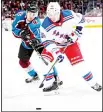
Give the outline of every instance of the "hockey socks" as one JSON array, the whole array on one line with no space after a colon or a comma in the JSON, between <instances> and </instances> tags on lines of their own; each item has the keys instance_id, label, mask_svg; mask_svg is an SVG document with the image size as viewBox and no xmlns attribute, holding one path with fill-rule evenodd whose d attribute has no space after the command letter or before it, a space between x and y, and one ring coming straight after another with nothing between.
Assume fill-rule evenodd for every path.
<instances>
[{"instance_id":1,"label":"hockey socks","mask_svg":"<svg viewBox=\"0 0 103 112\"><path fill-rule=\"evenodd\" d=\"M25 71L30 75L28 76L32 76L30 77L25 80L27 84L28 83L29 83L33 81L39 80L38 74L36 73L31 64L26 68L25 67Z\"/></svg>"},{"instance_id":2,"label":"hockey socks","mask_svg":"<svg viewBox=\"0 0 103 112\"><path fill-rule=\"evenodd\" d=\"M80 74L83 78L88 84L89 86L95 90L100 91L102 88L97 82L95 78L94 79L93 75L88 66L90 65L87 65L84 61L80 63L79 63L74 66L73 66L76 72L76 73Z\"/></svg>"},{"instance_id":3,"label":"hockey socks","mask_svg":"<svg viewBox=\"0 0 103 112\"><path fill-rule=\"evenodd\" d=\"M26 61L20 60L19 63L21 66L26 72L26 74L27 72L30 77L25 80L27 84L28 83L34 81L39 79L39 78L36 72L33 67L30 63L29 60L24 60Z\"/></svg>"}]
</instances>

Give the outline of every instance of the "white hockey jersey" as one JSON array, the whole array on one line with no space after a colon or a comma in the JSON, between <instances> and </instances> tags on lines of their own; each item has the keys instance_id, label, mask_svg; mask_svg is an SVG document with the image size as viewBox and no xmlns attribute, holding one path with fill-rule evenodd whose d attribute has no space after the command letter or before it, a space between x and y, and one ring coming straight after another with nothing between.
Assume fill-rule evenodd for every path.
<instances>
[{"instance_id":1,"label":"white hockey jersey","mask_svg":"<svg viewBox=\"0 0 103 112\"><path fill-rule=\"evenodd\" d=\"M72 32L74 31L73 26L81 26L82 24L82 27L84 22L85 22L83 15L82 15L79 13L74 13L73 11L69 10L62 10L61 13L60 17L60 21L56 23L54 23L47 17L45 18L42 24L41 29L42 37L46 37L41 39L43 40L42 41L52 40L59 43L62 43L67 41L67 39L65 39L65 37L71 35Z\"/></svg>"}]
</instances>

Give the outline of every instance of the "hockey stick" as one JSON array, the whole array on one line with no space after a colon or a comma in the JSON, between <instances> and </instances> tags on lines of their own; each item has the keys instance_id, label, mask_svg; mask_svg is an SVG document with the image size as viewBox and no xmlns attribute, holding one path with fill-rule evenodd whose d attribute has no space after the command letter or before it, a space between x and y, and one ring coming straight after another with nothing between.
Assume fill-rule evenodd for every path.
<instances>
[{"instance_id":1,"label":"hockey stick","mask_svg":"<svg viewBox=\"0 0 103 112\"><path fill-rule=\"evenodd\" d=\"M58 57L51 67L47 74L49 74L49 73L55 65L59 60ZM40 88L41 88L45 85L43 83L45 79L45 76L39 87Z\"/></svg>"},{"instance_id":2,"label":"hockey stick","mask_svg":"<svg viewBox=\"0 0 103 112\"><path fill-rule=\"evenodd\" d=\"M43 57L37 50L40 48L41 48L43 47L38 47L36 51L38 55L47 66L48 64L48 63ZM57 46L61 46L62 45L54 41L50 40L48 40L47 43L50 44L54 44L54 42ZM33 49L35 49L33 45L32 44L31 40L28 40L30 45L31 45ZM44 43L41 43L37 45L42 45ZM68 44L66 42L65 44L61 44L63 45ZM46 45L42 46L45 48ZM68 45L66 45L66 46L67 46Z\"/></svg>"},{"instance_id":3,"label":"hockey stick","mask_svg":"<svg viewBox=\"0 0 103 112\"><path fill-rule=\"evenodd\" d=\"M59 59L58 57L52 65L47 74L51 73L50 72L58 61L59 61ZM40 88L42 88L44 86L45 76L39 87ZM68 46L69 45L65 46L65 47L62 52L63 53L64 53L66 49Z\"/></svg>"},{"instance_id":4,"label":"hockey stick","mask_svg":"<svg viewBox=\"0 0 103 112\"><path fill-rule=\"evenodd\" d=\"M38 47L36 51L38 55L47 66L48 64L48 63L43 57L37 50L40 48L41 48L43 47ZM49 45L50 44L54 44L54 43L59 46L61 46L61 44L58 43L54 41L48 40ZM28 40L30 45L31 45L34 50L35 50L35 48L32 44L31 40ZM38 44L41 45L42 45L42 43ZM66 44L68 43L64 43ZM64 45L63 43L62 46L63 45ZM44 47L45 49L45 46Z\"/></svg>"},{"instance_id":5,"label":"hockey stick","mask_svg":"<svg viewBox=\"0 0 103 112\"><path fill-rule=\"evenodd\" d=\"M36 52L38 55L47 66L48 64L48 63L36 49ZM35 50L35 48L32 43L32 41L31 41L29 36L28 35L28 40L27 40L33 49ZM28 24L26 22L25 27L23 30L27 30L28 32L27 26L28 28Z\"/></svg>"},{"instance_id":6,"label":"hockey stick","mask_svg":"<svg viewBox=\"0 0 103 112\"><path fill-rule=\"evenodd\" d=\"M38 55L47 66L48 64L48 63L37 50L36 51ZM33 46L31 41L29 39L29 44L31 45L34 50L35 50L35 47Z\"/></svg>"}]
</instances>

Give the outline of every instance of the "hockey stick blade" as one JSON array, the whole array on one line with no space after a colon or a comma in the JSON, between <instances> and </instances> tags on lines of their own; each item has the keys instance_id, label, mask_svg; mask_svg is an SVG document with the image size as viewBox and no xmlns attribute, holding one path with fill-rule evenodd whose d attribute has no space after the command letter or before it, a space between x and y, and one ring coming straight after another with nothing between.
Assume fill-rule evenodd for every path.
<instances>
[{"instance_id":1,"label":"hockey stick blade","mask_svg":"<svg viewBox=\"0 0 103 112\"><path fill-rule=\"evenodd\" d=\"M40 88L42 88L44 85L42 82L39 87Z\"/></svg>"},{"instance_id":2,"label":"hockey stick blade","mask_svg":"<svg viewBox=\"0 0 103 112\"><path fill-rule=\"evenodd\" d=\"M51 67L47 74L49 74L49 73L51 70L59 60L58 58L57 58ZM44 84L45 76L39 87L40 88L42 88L44 86L43 82ZM65 46L63 51L61 52L64 53L68 46L69 45ZM68 42L68 44L69 44L69 43Z\"/></svg>"}]
</instances>

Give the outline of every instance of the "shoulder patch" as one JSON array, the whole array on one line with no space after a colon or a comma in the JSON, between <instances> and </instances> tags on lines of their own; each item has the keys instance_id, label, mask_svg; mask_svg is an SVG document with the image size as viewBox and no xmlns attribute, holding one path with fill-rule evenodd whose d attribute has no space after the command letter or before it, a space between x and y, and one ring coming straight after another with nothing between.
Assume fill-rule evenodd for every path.
<instances>
[{"instance_id":1,"label":"shoulder patch","mask_svg":"<svg viewBox=\"0 0 103 112\"><path fill-rule=\"evenodd\" d=\"M63 19L64 23L66 21L74 18L73 14L72 14L71 10L64 10L62 11Z\"/></svg>"},{"instance_id":2,"label":"shoulder patch","mask_svg":"<svg viewBox=\"0 0 103 112\"><path fill-rule=\"evenodd\" d=\"M22 18L23 20L26 15L26 12L25 11L21 11L17 13L15 17L18 19L22 20Z\"/></svg>"},{"instance_id":3,"label":"shoulder patch","mask_svg":"<svg viewBox=\"0 0 103 112\"><path fill-rule=\"evenodd\" d=\"M46 17L43 22L42 24L43 28L45 28L52 24L49 19L50 18Z\"/></svg>"},{"instance_id":4,"label":"shoulder patch","mask_svg":"<svg viewBox=\"0 0 103 112\"><path fill-rule=\"evenodd\" d=\"M62 13L64 17L69 16L73 15L72 14L71 10L63 10Z\"/></svg>"},{"instance_id":5,"label":"shoulder patch","mask_svg":"<svg viewBox=\"0 0 103 112\"><path fill-rule=\"evenodd\" d=\"M55 25L51 23L51 22L48 17L46 17L43 22L42 25L42 26L47 32L53 28L55 27Z\"/></svg>"}]
</instances>

